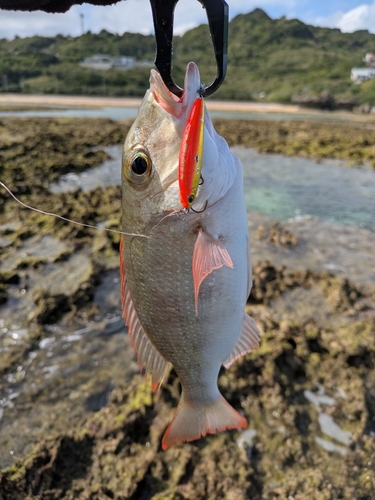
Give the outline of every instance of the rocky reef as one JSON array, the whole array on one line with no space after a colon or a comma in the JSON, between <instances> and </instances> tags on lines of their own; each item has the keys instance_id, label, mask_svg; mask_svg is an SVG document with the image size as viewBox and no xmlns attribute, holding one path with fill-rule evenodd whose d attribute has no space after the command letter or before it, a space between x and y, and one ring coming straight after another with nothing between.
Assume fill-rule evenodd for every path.
<instances>
[{"instance_id":1,"label":"rocky reef","mask_svg":"<svg viewBox=\"0 0 375 500\"><path fill-rule=\"evenodd\" d=\"M226 399L249 420L247 430L226 432L162 451L159 443L179 401L180 385L173 369L161 390L153 394L150 381L138 372L124 331L109 331L120 302L115 290L119 237L114 233L101 233L21 208L1 190L0 229L0 388L8 405L0 406L0 500L146 499L201 500L231 499L276 500L373 500L375 496L375 286L368 276L373 262L370 255L361 274L347 265L347 272L337 267L323 268L321 261L310 258L311 248L344 243L330 227L323 229L315 222L276 223L252 213L253 287L246 309L261 327L261 347L220 372L219 386ZM0 179L26 203L86 223L101 223L117 229L120 216L120 189L116 187L52 194L48 186L62 174L100 165L107 154L99 147L120 142L130 124L96 120L9 120L0 123ZM258 122L254 123L217 121L218 131L234 144L247 144L267 150L311 155L324 134L311 124ZM318 154L373 161L373 131L333 127L325 145L320 144ZM86 349L89 362L75 363L62 372L47 360L56 357L61 365L64 354L74 350ZM93 335L84 342L84 329L98 330L99 345ZM347 141L357 142L356 154L341 146ZM104 345L115 340L111 357L103 353ZM42 406L44 414L36 426L34 410ZM17 433L23 437L16 448L9 437ZM371 250L375 236L368 230L366 244ZM83 372L97 363L101 366L83 379ZM114 376L109 365L117 363L120 375ZM61 336L62 348L58 355L53 350ZM8 326L17 318L17 331ZM30 390L21 389L30 377ZM345 237L354 241L354 235L348 230ZM321 230L322 243L314 239ZM112 292L115 302L106 302ZM366 235L360 228L355 234Z\"/></svg>"},{"instance_id":2,"label":"rocky reef","mask_svg":"<svg viewBox=\"0 0 375 500\"><path fill-rule=\"evenodd\" d=\"M235 120L231 121L222 119L215 119L214 124L219 134L223 135L230 145L241 145L251 147L262 153L280 153L288 155L308 157L320 160L324 158L347 159L353 165L368 164L375 168L375 154L374 150L375 140L375 135L373 131L373 122L345 124L338 125L308 121L267 121Z\"/></svg>"},{"instance_id":3,"label":"rocky reef","mask_svg":"<svg viewBox=\"0 0 375 500\"><path fill-rule=\"evenodd\" d=\"M72 499L77 498L152 499L283 498L310 499L373 498L375 493L374 461L375 457L375 385L374 370L375 348L375 321L373 315L363 314L344 322L342 312L331 313L342 322L341 327L323 326L311 319L300 323L294 319L281 320L265 307L248 305L250 311L262 329L261 347L220 375L219 384L225 397L248 418L249 428L243 432L229 432L203 438L199 442L176 446L165 452L161 451L160 440L178 402L180 387L173 371L161 391L153 394L149 380L137 375L130 384L117 387L111 392L107 405L99 411L85 418L72 430L68 429L55 438L42 440L27 457L0 474L0 491L4 498ZM259 266L263 272L269 263Z\"/></svg>"}]
</instances>

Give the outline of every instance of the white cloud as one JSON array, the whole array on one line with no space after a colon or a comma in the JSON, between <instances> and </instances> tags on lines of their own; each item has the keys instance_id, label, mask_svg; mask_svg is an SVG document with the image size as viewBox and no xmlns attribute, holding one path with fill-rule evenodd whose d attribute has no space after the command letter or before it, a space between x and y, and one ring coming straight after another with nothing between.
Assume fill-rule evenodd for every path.
<instances>
[{"instance_id":1,"label":"white cloud","mask_svg":"<svg viewBox=\"0 0 375 500\"><path fill-rule=\"evenodd\" d=\"M87 28L94 32L98 32L102 29L121 34L125 32L136 32L145 34L149 34L153 33L153 25L151 8L149 0L127 0L111 6L99 7L89 7L87 10ZM175 33L181 33L199 24L206 22L206 15L199 2L192 3L191 0L180 0L177 5L175 16Z\"/></svg>"},{"instance_id":2,"label":"white cloud","mask_svg":"<svg viewBox=\"0 0 375 500\"><path fill-rule=\"evenodd\" d=\"M0 10L0 38L12 38L16 35L23 37L36 35L51 36L58 34L77 36L81 34L80 13L84 14L84 28L98 34L103 28L111 32L122 34L126 31L147 34L153 33L153 24L150 4L149 0L126 0L111 6L102 7L85 4L81 6L74 6L66 14L48 14L40 11L32 12L20 12ZM180 0L176 8L174 33L181 34L195 26L207 22L206 14L199 1L187 0ZM231 18L240 13L249 12L257 7L265 8L275 6L281 6L286 9L295 7L298 0L229 0Z\"/></svg>"},{"instance_id":3,"label":"white cloud","mask_svg":"<svg viewBox=\"0 0 375 500\"><path fill-rule=\"evenodd\" d=\"M375 1L371 4L363 4L346 12L336 12L325 18L320 17L310 22L313 24L319 26L325 26L339 29L344 32L352 32L365 29L375 34Z\"/></svg>"},{"instance_id":4,"label":"white cloud","mask_svg":"<svg viewBox=\"0 0 375 500\"><path fill-rule=\"evenodd\" d=\"M85 4L81 6L74 6L66 14L48 14L40 11L34 12L20 12L0 10L0 38L12 38L16 35L23 37L36 35L51 36L58 34L77 36L81 33L81 23L80 14L84 13L84 25L85 31L89 30L94 33L98 33L103 29L113 33L136 32L146 34L153 34L153 25L151 9L149 0L126 0L111 6L94 6ZM181 34L195 26L207 22L206 14L200 3L189 0L180 0L177 5L175 16L175 26L174 33Z\"/></svg>"},{"instance_id":5,"label":"white cloud","mask_svg":"<svg viewBox=\"0 0 375 500\"><path fill-rule=\"evenodd\" d=\"M71 35L76 36L80 34L80 25L79 12L77 7L73 7L71 10L64 14L48 14L40 11L32 12L20 12L0 10L0 38L14 38L15 35L22 37L37 35L48 36L55 36L56 34Z\"/></svg>"},{"instance_id":6,"label":"white cloud","mask_svg":"<svg viewBox=\"0 0 375 500\"><path fill-rule=\"evenodd\" d=\"M85 17L85 25L86 29L96 33L104 29L110 32L121 34L125 32L136 32L145 34L149 34L152 24L152 17L150 4L148 0L129 0L110 6L100 6L96 7L90 6L86 6Z\"/></svg>"},{"instance_id":7,"label":"white cloud","mask_svg":"<svg viewBox=\"0 0 375 500\"><path fill-rule=\"evenodd\" d=\"M98 34L102 29L115 33L136 32L147 34L153 33L153 24L150 4L149 0L125 0L111 6L94 6L87 4L72 7L66 14L48 14L40 11L32 12L20 12L0 10L0 38L12 38L16 35L23 37L36 35L51 36L58 34L77 36L81 34L81 23L80 14L84 13L84 29ZM301 16L305 22L319 26L336 27L346 32L352 32L362 28L375 33L375 0L370 4L365 3L346 12L339 11L333 13L326 17L313 17L312 13ZM207 22L206 13L198 1L188 0L179 0L176 7L174 33L181 34L195 26ZM295 9L299 4L297 0L227 0L230 5L230 18L240 13L245 13L259 7L269 11L282 9L288 17L295 17Z\"/></svg>"},{"instance_id":8,"label":"white cloud","mask_svg":"<svg viewBox=\"0 0 375 500\"><path fill-rule=\"evenodd\" d=\"M342 15L342 16L337 23L337 27L346 32L351 32L356 31L362 29L367 29L373 32L375 31L375 1L372 5L365 4L361 5L353 9Z\"/></svg>"}]
</instances>

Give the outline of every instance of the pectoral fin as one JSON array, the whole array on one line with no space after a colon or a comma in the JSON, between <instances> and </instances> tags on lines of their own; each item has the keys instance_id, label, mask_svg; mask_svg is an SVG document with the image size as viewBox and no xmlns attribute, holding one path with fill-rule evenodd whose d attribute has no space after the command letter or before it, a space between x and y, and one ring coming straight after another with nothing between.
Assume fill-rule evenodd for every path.
<instances>
[{"instance_id":1,"label":"pectoral fin","mask_svg":"<svg viewBox=\"0 0 375 500\"><path fill-rule=\"evenodd\" d=\"M202 229L200 229L198 235L194 248L192 266L195 297L195 306L197 316L198 314L198 299L200 287L203 281L213 270L221 268L225 265L233 269L233 264L230 256L223 244L219 239L213 237Z\"/></svg>"},{"instance_id":2,"label":"pectoral fin","mask_svg":"<svg viewBox=\"0 0 375 500\"><path fill-rule=\"evenodd\" d=\"M129 289L126 274L123 256L123 246L121 237L120 244L120 264L121 284L122 314L125 319L126 326L128 327L128 332L133 349L137 356L137 360L141 370L146 367L146 371L152 374L152 385L153 391L162 384L168 364L168 363L155 348L147 336L138 317Z\"/></svg>"},{"instance_id":3,"label":"pectoral fin","mask_svg":"<svg viewBox=\"0 0 375 500\"><path fill-rule=\"evenodd\" d=\"M241 333L238 341L236 345L231 354L223 364L225 368L229 368L238 358L250 352L259 346L259 331L253 319L245 313L243 320Z\"/></svg>"}]
</instances>

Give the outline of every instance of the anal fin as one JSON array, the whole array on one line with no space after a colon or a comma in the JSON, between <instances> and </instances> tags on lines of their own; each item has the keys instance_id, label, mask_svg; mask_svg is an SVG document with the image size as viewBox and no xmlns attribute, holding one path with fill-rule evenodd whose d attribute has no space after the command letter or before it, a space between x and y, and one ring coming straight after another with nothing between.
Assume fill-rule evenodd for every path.
<instances>
[{"instance_id":1,"label":"anal fin","mask_svg":"<svg viewBox=\"0 0 375 500\"><path fill-rule=\"evenodd\" d=\"M198 300L200 287L203 281L211 272L224 266L225 265L233 269L233 263L229 254L222 242L218 239L213 237L202 229L200 229L194 246L192 267L193 275L195 298L195 306L197 316L198 314Z\"/></svg>"},{"instance_id":2,"label":"anal fin","mask_svg":"<svg viewBox=\"0 0 375 500\"><path fill-rule=\"evenodd\" d=\"M137 315L128 285L123 255L123 241L121 237L120 242L120 264L121 286L122 314L125 319L125 323L128 328L128 332L133 349L137 356L137 360L141 370L145 367L147 372L152 374L152 385L153 391L162 384L168 365L168 363L155 348L147 336Z\"/></svg>"},{"instance_id":3,"label":"anal fin","mask_svg":"<svg viewBox=\"0 0 375 500\"><path fill-rule=\"evenodd\" d=\"M259 346L259 331L253 319L245 313L244 314L241 333L237 343L233 350L231 354L225 361L223 364L225 368L229 368L238 358L250 352Z\"/></svg>"}]
</instances>

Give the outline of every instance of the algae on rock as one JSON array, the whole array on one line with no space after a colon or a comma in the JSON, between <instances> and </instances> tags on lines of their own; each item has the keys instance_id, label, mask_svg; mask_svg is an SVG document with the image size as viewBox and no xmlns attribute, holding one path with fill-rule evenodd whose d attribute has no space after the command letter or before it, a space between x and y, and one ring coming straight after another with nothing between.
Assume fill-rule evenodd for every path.
<instances>
[{"instance_id":1,"label":"algae on rock","mask_svg":"<svg viewBox=\"0 0 375 500\"><path fill-rule=\"evenodd\" d=\"M278 500L286 498L297 500L373 500L375 496L375 292L348 279L306 269L291 269L280 265L276 252L303 248L304 240L280 225L263 229L261 248L271 247L274 259L255 259L253 288L247 308L262 330L260 347L219 374L219 386L227 400L248 418L252 444L243 447L240 431L230 431L162 451L160 441L178 403L181 386L173 370L160 392L152 393L150 381L137 374L129 384L117 384L103 404L80 419L70 417L54 435L41 435L34 448L10 467L0 472L0 500L72 500L78 498L94 500L114 499L119 500L204 500L229 499ZM10 369L26 359L32 344L48 338L51 322L69 322L75 312L85 319L96 313L92 298L100 280L108 279L112 286L117 261L118 235L98 234L91 229L74 227L40 214L29 214L1 191L1 222L5 223L2 233L12 244L0 248L2 260L12 268L0 272L0 288L12 298L22 289L32 311L24 320L34 327L20 346L7 346L2 353L0 371L9 376ZM25 202L87 224L102 223L113 229L120 225L120 187L54 194L47 187L63 173L94 167L104 159L103 152L92 147L121 142L129 125L99 120L12 120L0 122L3 146L0 152L2 180ZM219 131L233 144L245 144L262 150L309 156L350 158L354 161L374 161L372 132L358 127L319 126L311 123L227 122L215 121ZM31 262L32 255L13 262L10 254L30 247L42 234L65 243L55 254ZM58 398L65 382L62 375L54 387L52 401L43 402L53 415L65 415ZM94 374L90 389L107 381ZM336 440L338 427L347 438L345 443ZM324 450L324 444L334 450L340 445L345 453ZM33 405L35 394L30 394L27 403Z\"/></svg>"}]
</instances>

